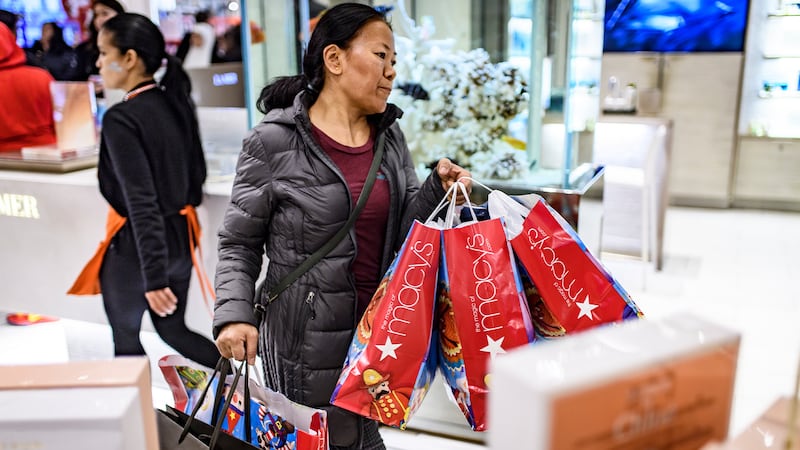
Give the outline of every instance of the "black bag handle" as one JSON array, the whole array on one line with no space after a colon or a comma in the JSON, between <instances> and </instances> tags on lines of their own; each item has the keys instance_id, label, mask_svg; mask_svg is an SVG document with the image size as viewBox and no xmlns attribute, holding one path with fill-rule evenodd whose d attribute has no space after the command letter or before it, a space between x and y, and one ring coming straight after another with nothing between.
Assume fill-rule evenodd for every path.
<instances>
[{"instance_id":1,"label":"black bag handle","mask_svg":"<svg viewBox=\"0 0 800 450\"><path fill-rule=\"evenodd\" d=\"M347 221L339 231L319 249L309 257L299 266L281 280L268 292L266 304L256 303L254 307L257 313L263 313L266 306L274 302L283 291L318 262L339 244L349 232L360 214L366 203L375 181L377 177L377 173L381 162L384 149L385 134L381 134L378 138L371 166L367 177L354 209L350 215Z\"/></svg>"},{"instance_id":2,"label":"black bag handle","mask_svg":"<svg viewBox=\"0 0 800 450\"><path fill-rule=\"evenodd\" d=\"M245 358L237 368L230 388L220 413L226 414L230 405L243 370L244 368L244 404L245 426L245 435L247 444L252 442L251 419L250 420L251 402L249 384L249 367ZM214 427L209 446L209 450L214 450L222 427L222 420L218 420Z\"/></svg>"},{"instance_id":3,"label":"black bag handle","mask_svg":"<svg viewBox=\"0 0 800 450\"><path fill-rule=\"evenodd\" d=\"M188 419L184 425L184 427L177 442L182 443L183 441L189 433L191 424L203 403L204 403L208 390L218 373L226 373L229 371L230 365L229 361L225 358L220 357L211 375L208 379L206 384ZM218 403L218 399L222 398L224 390L224 382L218 383L214 399L214 403L212 411L212 425L216 425L217 417L213 412L217 412Z\"/></svg>"},{"instance_id":4,"label":"black bag handle","mask_svg":"<svg viewBox=\"0 0 800 450\"><path fill-rule=\"evenodd\" d=\"M251 443L252 436L250 412L251 408L250 402L249 369L246 360L242 361L236 369L228 394L224 397L225 378L231 367L230 362L227 358L221 357L218 362L184 426L177 443L182 443L190 431L191 425L196 418L197 413L204 402L209 388L215 378L219 376L213 404L211 423L213 427L209 449L214 450L223 421L219 419L222 414L226 414L243 371L245 376L244 392L245 402L245 431L247 442ZM219 403L224 396L223 408L219 410Z\"/></svg>"}]
</instances>

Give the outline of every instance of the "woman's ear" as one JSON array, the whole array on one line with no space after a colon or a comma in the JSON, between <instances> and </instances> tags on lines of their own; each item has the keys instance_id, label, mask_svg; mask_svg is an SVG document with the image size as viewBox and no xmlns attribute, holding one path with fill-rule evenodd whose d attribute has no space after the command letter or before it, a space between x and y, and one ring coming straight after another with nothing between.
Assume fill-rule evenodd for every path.
<instances>
[{"instance_id":1,"label":"woman's ear","mask_svg":"<svg viewBox=\"0 0 800 450\"><path fill-rule=\"evenodd\" d=\"M329 72L335 75L340 75L342 72L342 62L343 52L341 48L334 44L330 44L323 49L323 63Z\"/></svg>"},{"instance_id":2,"label":"woman's ear","mask_svg":"<svg viewBox=\"0 0 800 450\"><path fill-rule=\"evenodd\" d=\"M137 52L132 49L128 49L123 56L122 61L123 67L129 71L132 71L136 66L140 59Z\"/></svg>"}]
</instances>

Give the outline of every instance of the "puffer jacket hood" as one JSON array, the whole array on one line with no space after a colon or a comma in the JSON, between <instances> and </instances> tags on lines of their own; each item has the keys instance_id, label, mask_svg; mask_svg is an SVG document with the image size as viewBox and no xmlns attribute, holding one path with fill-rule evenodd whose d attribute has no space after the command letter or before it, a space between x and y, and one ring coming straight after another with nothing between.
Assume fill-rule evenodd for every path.
<instances>
[{"instance_id":1,"label":"puffer jacket hood","mask_svg":"<svg viewBox=\"0 0 800 450\"><path fill-rule=\"evenodd\" d=\"M0 70L22 65L25 64L26 58L24 51L17 45L14 35L6 26L2 25L0 28Z\"/></svg>"}]
</instances>

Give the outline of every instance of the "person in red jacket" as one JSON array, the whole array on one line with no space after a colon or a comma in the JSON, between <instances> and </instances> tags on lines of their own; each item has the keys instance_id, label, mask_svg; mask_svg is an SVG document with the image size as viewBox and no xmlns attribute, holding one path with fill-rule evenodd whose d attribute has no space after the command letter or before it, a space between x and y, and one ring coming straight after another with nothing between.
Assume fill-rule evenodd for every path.
<instances>
[{"instance_id":1,"label":"person in red jacket","mask_svg":"<svg viewBox=\"0 0 800 450\"><path fill-rule=\"evenodd\" d=\"M55 143L56 139L50 90L50 84L54 79L46 70L26 65L26 55L16 42L15 33L5 25L0 25L0 99L0 125L0 152L15 151L27 146L46 145Z\"/></svg>"}]
</instances>

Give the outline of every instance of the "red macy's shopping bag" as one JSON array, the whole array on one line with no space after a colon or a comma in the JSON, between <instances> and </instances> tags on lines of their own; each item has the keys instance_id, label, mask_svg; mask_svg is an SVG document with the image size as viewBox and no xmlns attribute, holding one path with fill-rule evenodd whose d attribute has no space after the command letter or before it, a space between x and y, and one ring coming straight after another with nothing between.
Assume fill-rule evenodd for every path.
<instances>
[{"instance_id":1,"label":"red macy's shopping bag","mask_svg":"<svg viewBox=\"0 0 800 450\"><path fill-rule=\"evenodd\" d=\"M400 251L385 275L358 325L341 374L331 398L332 404L388 425L404 429L408 421L423 399L434 376L436 368L435 347L431 342L441 239L441 229L415 220Z\"/></svg>"},{"instance_id":2,"label":"red macy's shopping bag","mask_svg":"<svg viewBox=\"0 0 800 450\"><path fill-rule=\"evenodd\" d=\"M440 318L441 370L458 404L473 430L484 432L487 428L486 414L488 405L488 392L491 382L488 366L489 361L498 355L533 341L534 335L527 306L511 248L506 238L501 218L466 223L457 227L443 230L443 286L440 296Z\"/></svg>"},{"instance_id":3,"label":"red macy's shopping bag","mask_svg":"<svg viewBox=\"0 0 800 450\"><path fill-rule=\"evenodd\" d=\"M535 285L550 312L567 333L583 330L602 324L640 317L642 313L622 287L590 253L572 227L537 194L529 194L518 198L528 205L524 206L501 191L494 190L489 193L488 205L491 217L504 217L508 236L516 255Z\"/></svg>"}]
</instances>

